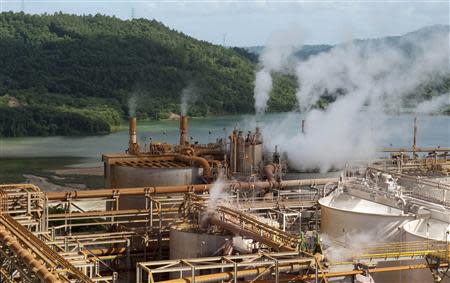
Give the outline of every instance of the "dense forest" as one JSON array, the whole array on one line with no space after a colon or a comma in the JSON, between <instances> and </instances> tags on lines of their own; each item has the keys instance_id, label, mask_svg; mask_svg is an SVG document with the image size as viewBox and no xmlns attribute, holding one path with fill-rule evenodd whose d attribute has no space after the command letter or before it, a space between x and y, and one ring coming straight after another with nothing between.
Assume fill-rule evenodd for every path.
<instances>
[{"instance_id":1,"label":"dense forest","mask_svg":"<svg viewBox=\"0 0 450 283\"><path fill-rule=\"evenodd\" d=\"M258 56L243 48L227 48L198 40L171 29L156 21L143 19L123 20L113 17L98 15L78 16L59 13L52 15L29 15L22 13L3 12L0 16L0 136L100 134L110 132L113 127L120 124L132 111L141 119L159 119L168 117L171 112L179 113L183 89L194 85L195 92L191 101L188 114L194 116L242 113L254 112L253 104L254 73L257 67ZM297 86L295 78L280 74L274 74L274 86L268 105L271 112L293 110L296 105L295 92ZM328 99L324 98L319 102L318 107L326 107ZM426 92L436 91L435 87L423 87ZM310 48L308 55L316 52L316 48Z\"/></svg>"},{"instance_id":2,"label":"dense forest","mask_svg":"<svg viewBox=\"0 0 450 283\"><path fill-rule=\"evenodd\" d=\"M239 48L226 48L200 41L168 28L159 22L142 19L125 20L99 15L79 16L63 14L45 15L31 15L9 12L0 14L0 98L0 136L47 135L65 135L109 132L112 126L119 124L129 113L129 101L131 97L137 98L136 114L143 119L158 119L167 117L170 112L179 113L182 89L193 83L196 87L195 102L190 105L190 114L196 116L217 114L248 113L253 111L253 82L257 56ZM277 76L273 98L270 103L270 111L290 110L293 106L286 103L294 99L295 84L285 77Z\"/></svg>"}]
</instances>

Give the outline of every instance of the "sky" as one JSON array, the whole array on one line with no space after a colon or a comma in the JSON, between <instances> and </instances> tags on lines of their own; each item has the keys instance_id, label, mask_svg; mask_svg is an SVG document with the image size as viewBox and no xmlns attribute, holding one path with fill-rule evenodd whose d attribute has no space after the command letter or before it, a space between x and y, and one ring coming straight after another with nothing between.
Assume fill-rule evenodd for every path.
<instances>
[{"instance_id":1,"label":"sky","mask_svg":"<svg viewBox=\"0 0 450 283\"><path fill-rule=\"evenodd\" d=\"M116 0L111 1L101 0L0 0L0 11L22 11L35 14L61 12L76 14L99 14L113 15L122 19L139 18L155 19L174 29L201 40L228 46L247 46L264 45L273 32L289 28L299 28L304 35L304 44L334 44L356 38L371 38L389 35L400 35L429 25L440 24L449 24L450 6L449 1L337 1L241 0L216 1L196 0L142 0L138 1Z\"/></svg>"}]
</instances>

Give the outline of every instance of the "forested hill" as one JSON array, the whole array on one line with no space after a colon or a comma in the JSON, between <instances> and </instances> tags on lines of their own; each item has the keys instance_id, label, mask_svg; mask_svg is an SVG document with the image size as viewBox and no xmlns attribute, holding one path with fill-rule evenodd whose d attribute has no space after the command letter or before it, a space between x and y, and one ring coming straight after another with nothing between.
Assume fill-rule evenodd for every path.
<instances>
[{"instance_id":1,"label":"forested hill","mask_svg":"<svg viewBox=\"0 0 450 283\"><path fill-rule=\"evenodd\" d=\"M188 86L195 86L191 94L195 99L190 108L190 114L197 115L236 113L248 113L253 111L253 87L255 63L255 56L240 48L225 48L195 39L173 30L156 21L137 19L125 21L117 18L99 15L79 16L63 14L45 15L40 16L9 12L0 14L0 136L43 135L62 135L109 132L111 127L127 117L130 97L136 98L137 114L142 118L157 119L166 117L169 112L180 112L181 91ZM283 104L284 99L275 97L272 101L273 110L278 110L277 103ZM295 86L290 81L287 85L292 98Z\"/></svg>"}]
</instances>

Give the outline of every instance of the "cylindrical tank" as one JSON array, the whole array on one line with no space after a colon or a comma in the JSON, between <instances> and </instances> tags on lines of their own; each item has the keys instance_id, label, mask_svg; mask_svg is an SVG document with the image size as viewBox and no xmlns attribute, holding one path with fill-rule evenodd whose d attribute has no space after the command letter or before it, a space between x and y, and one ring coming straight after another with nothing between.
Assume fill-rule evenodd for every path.
<instances>
[{"instance_id":1,"label":"cylindrical tank","mask_svg":"<svg viewBox=\"0 0 450 283\"><path fill-rule=\"evenodd\" d=\"M441 241L445 242L450 241L450 223L437 220L433 219L417 219L409 222L404 225L403 228L405 232L405 241L423 241L430 240Z\"/></svg>"},{"instance_id":2,"label":"cylindrical tank","mask_svg":"<svg viewBox=\"0 0 450 283\"><path fill-rule=\"evenodd\" d=\"M204 230L200 229L198 225L187 223L181 223L170 226L170 259L180 259L206 257L216 255L221 255L220 250L227 241L231 241L233 237L231 234L225 233L217 233L207 232Z\"/></svg>"},{"instance_id":3,"label":"cylindrical tank","mask_svg":"<svg viewBox=\"0 0 450 283\"><path fill-rule=\"evenodd\" d=\"M198 184L202 183L201 177L203 169L198 167L172 168L135 167L115 165L109 168L106 180L106 187L117 188L144 187L153 186L169 186L193 184ZM120 203L120 209L128 209L145 208L145 198L133 196L122 196Z\"/></svg>"},{"instance_id":4,"label":"cylindrical tank","mask_svg":"<svg viewBox=\"0 0 450 283\"><path fill-rule=\"evenodd\" d=\"M198 225L187 223L181 223L170 226L170 259L184 259L206 257L217 255L218 256L223 255L221 248L223 248L227 242L232 242L233 238L231 234L208 232L200 229ZM179 274L175 274L170 277L179 277Z\"/></svg>"},{"instance_id":5,"label":"cylindrical tank","mask_svg":"<svg viewBox=\"0 0 450 283\"><path fill-rule=\"evenodd\" d=\"M114 165L111 169L114 172L111 172L110 182L109 186L116 188L152 186L169 186L176 185L197 184L202 182L200 177L202 173L202 168L196 167L191 167L179 168L175 167L171 168L137 167Z\"/></svg>"},{"instance_id":6,"label":"cylindrical tank","mask_svg":"<svg viewBox=\"0 0 450 283\"><path fill-rule=\"evenodd\" d=\"M342 193L337 195L331 195L318 200L321 207L321 232L334 239L344 243L354 243L399 241L403 224L413 219L414 215L404 214L402 210Z\"/></svg>"},{"instance_id":7,"label":"cylindrical tank","mask_svg":"<svg viewBox=\"0 0 450 283\"><path fill-rule=\"evenodd\" d=\"M403 226L404 233L403 237L404 241L435 241L450 242L450 223L437 220L433 219L417 219L411 221L407 223ZM431 272L427 269L425 270L415 270L406 272L402 272L402 282L415 283L429 282L433 282L433 278ZM449 277L444 277L441 282L449 283L450 281ZM411 263L413 262L402 262L405 264Z\"/></svg>"},{"instance_id":8,"label":"cylindrical tank","mask_svg":"<svg viewBox=\"0 0 450 283\"><path fill-rule=\"evenodd\" d=\"M321 207L321 233L335 241L341 242L352 249L357 250L359 245L376 242L397 242L401 241L402 229L403 225L414 218L414 215L404 214L402 210L342 193L325 197L319 200ZM373 278L375 282L388 283L396 283L401 282L401 274L398 272L383 273L373 274ZM337 246L330 249L330 256L338 256L338 260L344 260L346 250ZM397 265L397 262L382 262L377 265L383 267Z\"/></svg>"}]
</instances>

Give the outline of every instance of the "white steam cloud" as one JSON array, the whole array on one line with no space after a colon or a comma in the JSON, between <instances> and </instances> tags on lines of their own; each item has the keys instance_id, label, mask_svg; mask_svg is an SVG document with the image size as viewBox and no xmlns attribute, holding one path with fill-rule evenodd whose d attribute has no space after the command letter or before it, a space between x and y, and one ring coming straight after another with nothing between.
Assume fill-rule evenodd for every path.
<instances>
[{"instance_id":1,"label":"white steam cloud","mask_svg":"<svg viewBox=\"0 0 450 283\"><path fill-rule=\"evenodd\" d=\"M390 136L385 124L386 112L396 110L400 107L402 100L419 86L433 79L439 79L450 75L449 66L449 49L442 46L448 46L449 36L439 33L429 35L421 40L405 39L404 45L409 46L408 51L381 43L350 43L335 47L331 51L314 56L296 66L295 73L299 81L300 88L296 94L300 109L306 112L306 134L298 132L294 135L285 132L290 128L278 125L269 125L265 131L265 139L269 146L280 145L288 154L291 167L299 169L320 168L321 171L326 171L334 167L341 167L349 161L372 158L378 145ZM313 108L324 94L333 97L337 100L325 110L317 110Z\"/></svg>"},{"instance_id":2,"label":"white steam cloud","mask_svg":"<svg viewBox=\"0 0 450 283\"><path fill-rule=\"evenodd\" d=\"M129 97L128 102L128 111L129 117L135 117L136 115L137 104L138 98L136 94L134 93Z\"/></svg>"},{"instance_id":3,"label":"white steam cloud","mask_svg":"<svg viewBox=\"0 0 450 283\"><path fill-rule=\"evenodd\" d=\"M222 199L227 197L227 193L225 192L224 191L225 183L224 179L222 175L219 175L219 176L215 182L214 182L213 186L209 191L209 197L207 205L207 213L210 214L214 212L215 212L217 206Z\"/></svg>"},{"instance_id":4,"label":"white steam cloud","mask_svg":"<svg viewBox=\"0 0 450 283\"><path fill-rule=\"evenodd\" d=\"M417 113L427 114L431 114L438 113L442 110L450 105L450 93L449 93L434 97L431 100L425 101L417 105L416 110Z\"/></svg>"},{"instance_id":5,"label":"white steam cloud","mask_svg":"<svg viewBox=\"0 0 450 283\"><path fill-rule=\"evenodd\" d=\"M181 110L181 115L185 117L188 113L189 105L193 103L197 100L196 88L194 84L190 83L189 85L182 90L181 97L181 104L180 106Z\"/></svg>"},{"instance_id":6,"label":"white steam cloud","mask_svg":"<svg viewBox=\"0 0 450 283\"><path fill-rule=\"evenodd\" d=\"M294 59L293 52L299 49L302 37L300 29L297 27L290 27L292 28L277 32L271 35L259 59L261 68L256 75L254 92L255 106L256 113L260 114L266 112L267 105L272 87L272 81L271 72L283 72L288 70L293 64Z\"/></svg>"}]
</instances>

